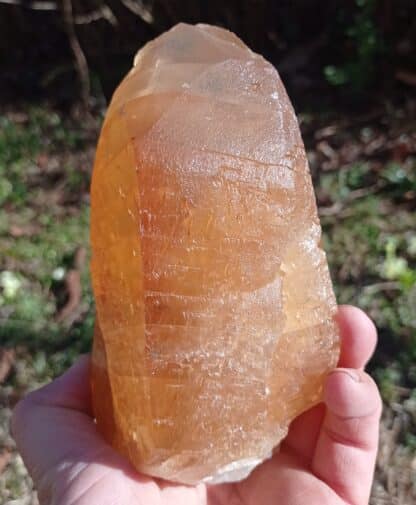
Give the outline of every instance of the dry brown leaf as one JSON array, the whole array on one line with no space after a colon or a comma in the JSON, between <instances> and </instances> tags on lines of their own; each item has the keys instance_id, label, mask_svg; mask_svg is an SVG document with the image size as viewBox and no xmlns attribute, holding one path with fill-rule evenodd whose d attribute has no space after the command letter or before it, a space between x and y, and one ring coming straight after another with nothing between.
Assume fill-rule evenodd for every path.
<instances>
[{"instance_id":1,"label":"dry brown leaf","mask_svg":"<svg viewBox=\"0 0 416 505\"><path fill-rule=\"evenodd\" d=\"M4 349L0 348L0 384L5 381L9 374L11 370L15 360L15 351L12 349ZM0 469L1 467L1 461L0 463Z\"/></svg>"},{"instance_id":2,"label":"dry brown leaf","mask_svg":"<svg viewBox=\"0 0 416 505\"><path fill-rule=\"evenodd\" d=\"M0 453L0 476L5 469L10 461L12 454L9 450L6 449L1 452Z\"/></svg>"}]
</instances>

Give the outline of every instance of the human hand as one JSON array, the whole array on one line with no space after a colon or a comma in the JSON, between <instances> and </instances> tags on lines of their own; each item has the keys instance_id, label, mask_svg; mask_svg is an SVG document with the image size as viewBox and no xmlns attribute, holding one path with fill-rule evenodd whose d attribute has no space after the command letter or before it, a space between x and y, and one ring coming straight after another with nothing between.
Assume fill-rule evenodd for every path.
<instances>
[{"instance_id":1,"label":"human hand","mask_svg":"<svg viewBox=\"0 0 416 505\"><path fill-rule=\"evenodd\" d=\"M84 356L65 374L50 384L30 394L18 404L13 415L12 428L18 447L36 485L41 505L309 505L368 505L377 449L381 401L376 385L363 370L375 347L377 331L363 311L346 305L339 309L338 318L342 340L339 368L328 375L324 391L324 403L303 414L293 422L287 437L276 454L257 468L247 479L241 482L207 487L201 484L195 487L173 484L139 474L99 436L92 416L89 383L89 358Z\"/></svg>"}]
</instances>

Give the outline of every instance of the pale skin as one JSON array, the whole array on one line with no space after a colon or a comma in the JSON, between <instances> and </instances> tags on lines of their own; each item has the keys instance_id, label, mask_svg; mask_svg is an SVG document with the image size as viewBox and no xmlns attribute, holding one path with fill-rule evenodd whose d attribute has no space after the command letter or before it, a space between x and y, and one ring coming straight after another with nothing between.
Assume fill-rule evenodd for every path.
<instances>
[{"instance_id":1,"label":"pale skin","mask_svg":"<svg viewBox=\"0 0 416 505\"><path fill-rule=\"evenodd\" d=\"M194 487L172 484L137 473L127 461L106 444L97 431L92 417L89 387L89 357L83 357L65 374L50 384L30 394L17 405L12 422L12 429L20 451L38 490L41 505L316 505L364 505L368 504L377 450L381 400L375 383L363 370L374 350L376 343L376 330L369 318L356 307L341 306L337 318L342 339L341 354L338 368L327 376L324 391L324 403L303 414L294 421L280 451L260 466L245 480L239 483L207 487L201 484Z\"/></svg>"}]
</instances>

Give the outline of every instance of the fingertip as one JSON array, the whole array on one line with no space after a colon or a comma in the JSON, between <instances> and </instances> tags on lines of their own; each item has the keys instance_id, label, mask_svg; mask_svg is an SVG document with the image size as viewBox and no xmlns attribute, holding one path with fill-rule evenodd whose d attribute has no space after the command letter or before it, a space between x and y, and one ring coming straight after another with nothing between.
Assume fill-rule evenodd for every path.
<instances>
[{"instance_id":1,"label":"fingertip","mask_svg":"<svg viewBox=\"0 0 416 505\"><path fill-rule=\"evenodd\" d=\"M353 368L363 368L371 357L375 349L377 341L377 330L372 320L360 309L356 307L348 305L341 305L335 318L339 327L341 339L341 350L339 364L340 367Z\"/></svg>"},{"instance_id":2,"label":"fingertip","mask_svg":"<svg viewBox=\"0 0 416 505\"><path fill-rule=\"evenodd\" d=\"M372 332L374 337L378 334L374 323L370 317L363 310L358 307L351 305L345 304L339 306L336 318L339 324L347 327L351 327L354 322L355 326L366 331Z\"/></svg>"},{"instance_id":3,"label":"fingertip","mask_svg":"<svg viewBox=\"0 0 416 505\"><path fill-rule=\"evenodd\" d=\"M381 411L381 398L377 386L372 378L367 374L360 370L345 368L337 368L328 375L324 389L324 401L329 411L341 418L364 417L372 415L378 415Z\"/></svg>"}]
</instances>

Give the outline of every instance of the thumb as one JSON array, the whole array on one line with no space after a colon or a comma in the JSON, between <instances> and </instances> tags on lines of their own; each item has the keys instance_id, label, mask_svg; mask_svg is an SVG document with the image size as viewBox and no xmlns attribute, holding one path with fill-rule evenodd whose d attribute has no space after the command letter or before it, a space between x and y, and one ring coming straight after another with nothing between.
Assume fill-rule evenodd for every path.
<instances>
[{"instance_id":1,"label":"thumb","mask_svg":"<svg viewBox=\"0 0 416 505\"><path fill-rule=\"evenodd\" d=\"M62 456L72 452L81 445L89 446L90 439L98 440L93 420L90 416L89 359L85 355L62 376L53 382L36 391L30 393L21 401L17 405L13 413L11 428L19 450L35 482L49 470L57 465ZM74 445L74 439L79 443Z\"/></svg>"},{"instance_id":2,"label":"thumb","mask_svg":"<svg viewBox=\"0 0 416 505\"><path fill-rule=\"evenodd\" d=\"M12 419L12 431L19 451L36 485L41 503L54 503L55 496L60 496L74 477L84 471L90 463L95 462L95 473L102 472L103 462L114 460L113 451L102 440L97 431L94 421L91 416L89 378L89 358L84 356L62 376L42 388L27 395L15 408ZM67 503L63 499L58 503Z\"/></svg>"},{"instance_id":3,"label":"thumb","mask_svg":"<svg viewBox=\"0 0 416 505\"><path fill-rule=\"evenodd\" d=\"M324 392L324 399L327 409L326 414L318 440L312 464L312 469L316 475L329 485L339 496L352 505L363 505L368 503L373 476L378 445L379 423L381 411L381 399L376 385L369 375L359 370L339 368L330 373L327 379Z\"/></svg>"}]
</instances>

